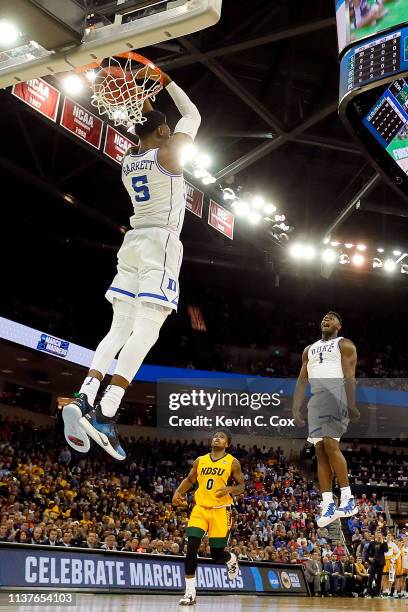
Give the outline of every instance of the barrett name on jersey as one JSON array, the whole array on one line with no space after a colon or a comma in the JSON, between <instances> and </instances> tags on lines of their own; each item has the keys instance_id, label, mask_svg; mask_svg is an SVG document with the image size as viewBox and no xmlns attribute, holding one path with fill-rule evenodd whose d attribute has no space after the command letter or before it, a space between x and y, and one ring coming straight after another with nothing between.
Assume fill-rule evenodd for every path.
<instances>
[{"instance_id":1,"label":"barrett name on jersey","mask_svg":"<svg viewBox=\"0 0 408 612\"><path fill-rule=\"evenodd\" d=\"M185 188L183 174L173 174L162 167L158 160L159 149L151 149L140 153L132 152L126 155L122 164L122 180L133 204L134 213L130 220L130 224L133 229L154 227L165 229L179 236L183 225L185 210Z\"/></svg>"}]
</instances>

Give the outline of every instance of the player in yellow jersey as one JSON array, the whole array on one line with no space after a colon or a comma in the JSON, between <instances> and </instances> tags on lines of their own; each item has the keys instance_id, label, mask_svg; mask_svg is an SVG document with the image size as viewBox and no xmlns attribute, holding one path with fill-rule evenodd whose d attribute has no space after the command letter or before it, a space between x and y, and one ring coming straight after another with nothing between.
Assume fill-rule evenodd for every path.
<instances>
[{"instance_id":1,"label":"player in yellow jersey","mask_svg":"<svg viewBox=\"0 0 408 612\"><path fill-rule=\"evenodd\" d=\"M178 505L184 502L184 497L194 484L198 482L198 487L195 493L195 505L190 516L187 529L188 544L185 562L185 569L186 589L185 594L180 601L180 605L193 605L196 601L196 585L197 553L203 536L208 533L212 559L216 562L226 563L228 570L228 579L233 580L238 576L239 568L236 555L225 550L229 539L231 527L231 506L233 502L233 495L243 494L245 486L244 478L239 461L230 454L226 452L231 443L231 438L225 431L219 430L214 433L211 445L211 452L196 459L187 477L181 483L175 492L173 498L173 504ZM234 485L227 485L230 480L235 481Z\"/></svg>"}]
</instances>

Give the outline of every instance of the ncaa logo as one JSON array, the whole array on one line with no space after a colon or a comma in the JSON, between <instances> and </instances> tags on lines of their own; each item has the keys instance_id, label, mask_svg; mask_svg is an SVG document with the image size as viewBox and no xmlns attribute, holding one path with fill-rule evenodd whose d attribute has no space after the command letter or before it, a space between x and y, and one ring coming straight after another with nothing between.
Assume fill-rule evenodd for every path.
<instances>
[{"instance_id":1,"label":"ncaa logo","mask_svg":"<svg viewBox=\"0 0 408 612\"><path fill-rule=\"evenodd\" d=\"M280 576L282 583L282 584L286 589L290 589L292 585L291 580L287 572L283 571L284 572L281 572Z\"/></svg>"},{"instance_id":2,"label":"ncaa logo","mask_svg":"<svg viewBox=\"0 0 408 612\"><path fill-rule=\"evenodd\" d=\"M277 573L272 570L270 570L267 575L268 579L270 584L273 589L278 589L280 588L280 584L279 579Z\"/></svg>"}]
</instances>

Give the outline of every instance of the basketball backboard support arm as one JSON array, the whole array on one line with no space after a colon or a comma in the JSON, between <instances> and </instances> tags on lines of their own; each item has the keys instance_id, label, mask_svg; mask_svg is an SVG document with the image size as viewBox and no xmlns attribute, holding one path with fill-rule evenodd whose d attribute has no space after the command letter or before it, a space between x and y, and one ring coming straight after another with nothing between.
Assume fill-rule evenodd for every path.
<instances>
[{"instance_id":1,"label":"basketball backboard support arm","mask_svg":"<svg viewBox=\"0 0 408 612\"><path fill-rule=\"evenodd\" d=\"M87 28L83 36L82 43L65 51L48 51L30 38L28 43L14 49L12 53L0 54L0 88L5 87L34 78L71 70L105 57L155 44L178 37L187 35L213 25L219 21L221 14L222 0L181 0L181 2L166 2L167 10L141 17L127 23L114 23L97 28ZM118 5L118 13L122 6Z\"/></svg>"}]
</instances>

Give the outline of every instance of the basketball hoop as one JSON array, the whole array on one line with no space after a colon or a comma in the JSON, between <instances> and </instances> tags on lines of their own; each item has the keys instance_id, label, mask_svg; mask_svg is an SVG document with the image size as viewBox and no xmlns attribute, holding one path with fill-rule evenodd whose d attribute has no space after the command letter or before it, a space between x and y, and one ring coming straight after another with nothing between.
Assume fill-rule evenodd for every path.
<instances>
[{"instance_id":1,"label":"basketball hoop","mask_svg":"<svg viewBox=\"0 0 408 612\"><path fill-rule=\"evenodd\" d=\"M106 114L109 119L113 121L115 126L121 125L129 127L135 123L143 124L146 119L142 114L144 102L148 99L154 101L157 94L163 87L163 75L160 69L149 60L141 55L132 52L128 52L113 56L103 60L94 62L80 68L78 72L87 82L92 90L91 104L97 108L100 115Z\"/></svg>"}]
</instances>

